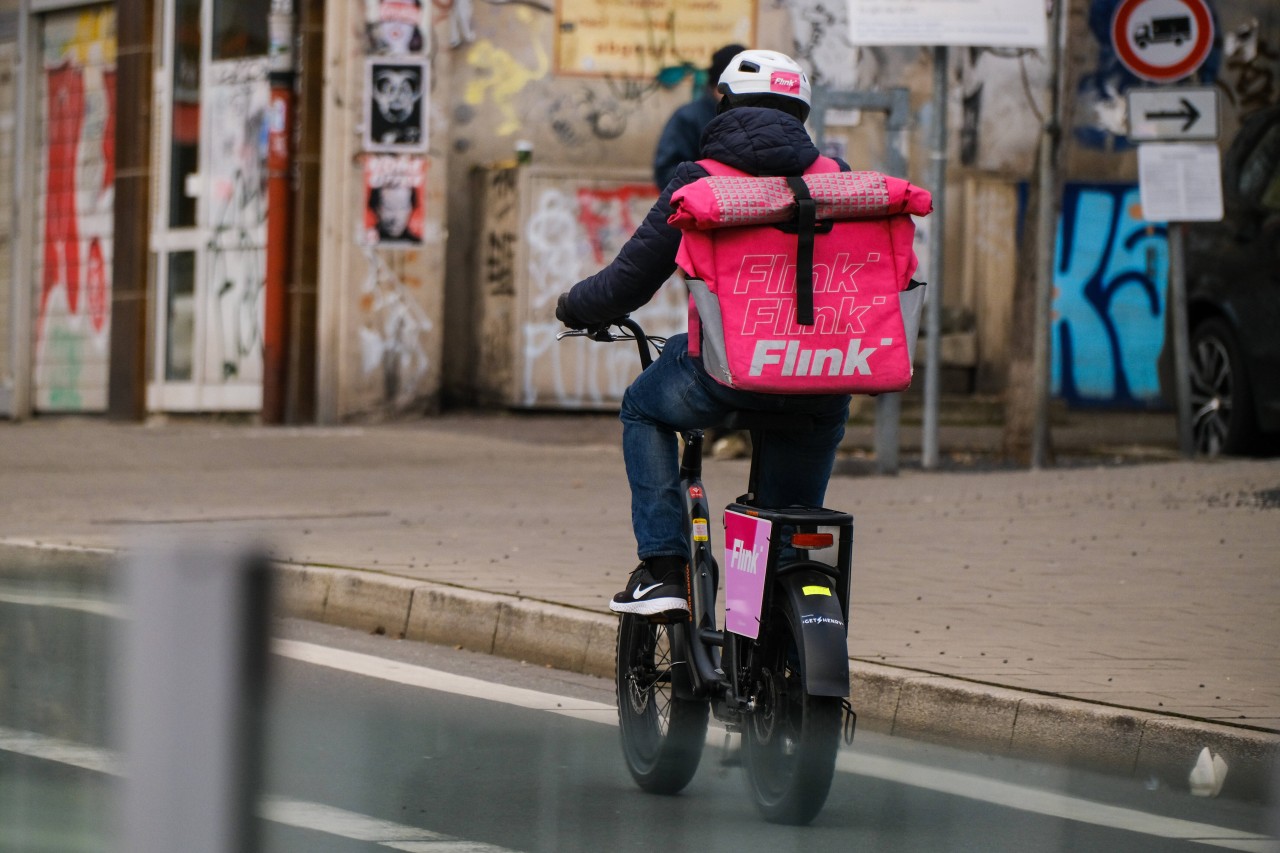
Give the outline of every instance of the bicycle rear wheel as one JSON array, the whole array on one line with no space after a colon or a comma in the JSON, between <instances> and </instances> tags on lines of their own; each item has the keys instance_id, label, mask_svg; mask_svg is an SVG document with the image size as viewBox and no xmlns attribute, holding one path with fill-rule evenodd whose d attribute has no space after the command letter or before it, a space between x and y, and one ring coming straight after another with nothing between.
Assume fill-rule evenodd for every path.
<instances>
[{"instance_id":1,"label":"bicycle rear wheel","mask_svg":"<svg viewBox=\"0 0 1280 853\"><path fill-rule=\"evenodd\" d=\"M790 607L773 607L765 626L764 641L759 651L757 705L743 729L743 757L748 785L758 810L767 821L800 826L809 823L823 807L830 788L841 732L841 698L809 695L804 691L798 642L798 623Z\"/></svg>"},{"instance_id":2,"label":"bicycle rear wheel","mask_svg":"<svg viewBox=\"0 0 1280 853\"><path fill-rule=\"evenodd\" d=\"M616 690L623 752L630 774L641 788L652 793L673 794L683 789L693 777L699 764L707 731L709 704L704 700L682 699L676 696L673 683L673 632L683 629L677 625L654 623L643 617L628 614L621 617L617 645Z\"/></svg>"}]
</instances>

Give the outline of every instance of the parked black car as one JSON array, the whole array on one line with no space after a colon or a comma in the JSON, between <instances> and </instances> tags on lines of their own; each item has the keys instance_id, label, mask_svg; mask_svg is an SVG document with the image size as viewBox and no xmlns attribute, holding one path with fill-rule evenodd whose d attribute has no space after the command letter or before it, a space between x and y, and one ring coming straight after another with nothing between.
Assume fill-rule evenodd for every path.
<instances>
[{"instance_id":1,"label":"parked black car","mask_svg":"<svg viewBox=\"0 0 1280 853\"><path fill-rule=\"evenodd\" d=\"M1280 435L1280 105L1255 113L1244 123L1223 159L1224 221L1192 224L1187 228L1186 261L1193 436L1197 451L1206 455L1254 453L1274 448ZM1174 401L1171 336L1166 335L1160 371L1165 399Z\"/></svg>"}]
</instances>

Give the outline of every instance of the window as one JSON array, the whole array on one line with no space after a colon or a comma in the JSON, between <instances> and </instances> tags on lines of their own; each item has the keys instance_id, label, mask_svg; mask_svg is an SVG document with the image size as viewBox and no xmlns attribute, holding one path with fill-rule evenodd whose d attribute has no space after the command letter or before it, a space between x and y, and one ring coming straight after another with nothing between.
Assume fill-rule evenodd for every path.
<instances>
[{"instance_id":1,"label":"window","mask_svg":"<svg viewBox=\"0 0 1280 853\"><path fill-rule=\"evenodd\" d=\"M214 61L252 57L266 55L268 48L268 16L270 3L259 0L213 0L213 28L212 57Z\"/></svg>"}]
</instances>

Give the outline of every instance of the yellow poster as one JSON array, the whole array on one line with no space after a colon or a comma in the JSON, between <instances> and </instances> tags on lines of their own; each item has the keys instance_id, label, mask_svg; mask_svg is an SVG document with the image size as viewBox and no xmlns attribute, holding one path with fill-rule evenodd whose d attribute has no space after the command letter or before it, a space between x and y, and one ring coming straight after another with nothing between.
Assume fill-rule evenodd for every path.
<instances>
[{"instance_id":1,"label":"yellow poster","mask_svg":"<svg viewBox=\"0 0 1280 853\"><path fill-rule=\"evenodd\" d=\"M704 69L716 49L733 42L753 46L755 39L756 0L559 0L557 12L556 71L561 74L637 77L651 77L662 68L686 63Z\"/></svg>"}]
</instances>

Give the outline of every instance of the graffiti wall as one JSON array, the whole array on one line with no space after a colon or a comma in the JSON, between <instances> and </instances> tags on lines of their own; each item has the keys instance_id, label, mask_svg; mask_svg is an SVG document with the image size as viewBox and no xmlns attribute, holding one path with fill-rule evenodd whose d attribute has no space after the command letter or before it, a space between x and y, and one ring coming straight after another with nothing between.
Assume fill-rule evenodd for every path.
<instances>
[{"instance_id":1,"label":"graffiti wall","mask_svg":"<svg viewBox=\"0 0 1280 853\"><path fill-rule=\"evenodd\" d=\"M104 6L47 15L41 29L40 156L37 267L34 279L34 407L43 411L101 411L106 405L110 317L115 115L115 12Z\"/></svg>"},{"instance_id":2,"label":"graffiti wall","mask_svg":"<svg viewBox=\"0 0 1280 853\"><path fill-rule=\"evenodd\" d=\"M590 408L615 408L624 390L640 369L634 347L601 344L578 338L556 341L556 335L564 328L553 316L559 294L612 260L657 198L656 189L647 183L576 182L561 178L529 184L530 203L522 231L527 247L527 278L523 309L519 385L519 404L527 407ZM650 334L666 336L684 330L687 322L687 304L683 284L672 278L635 317Z\"/></svg>"},{"instance_id":3,"label":"graffiti wall","mask_svg":"<svg viewBox=\"0 0 1280 853\"><path fill-rule=\"evenodd\" d=\"M262 371L267 199L266 182L267 105L270 98L264 60L240 60L212 64L207 96L209 114L219 118L211 124L209 168L209 221L211 230L206 257L207 275L205 314L207 319L204 376L207 383L261 383Z\"/></svg>"},{"instance_id":4,"label":"graffiti wall","mask_svg":"<svg viewBox=\"0 0 1280 853\"><path fill-rule=\"evenodd\" d=\"M627 385L640 369L634 346L612 346L574 338L558 341L555 336L565 329L554 317L558 295L611 261L642 220L657 197L657 190L645 180L645 174L542 167L501 168L486 172L479 184L481 203L477 316L480 320L476 381L484 403L537 408L616 408ZM666 336L685 329L687 308L684 285L673 278L635 316L650 334Z\"/></svg>"},{"instance_id":5,"label":"graffiti wall","mask_svg":"<svg viewBox=\"0 0 1280 853\"><path fill-rule=\"evenodd\" d=\"M443 317L445 179L453 165L444 156L452 117L438 93L456 93L448 61L435 61L448 40L440 37L455 6L416 0L368 0L360 3L330 4L325 27L363 33L358 44L327 38L323 120L322 190L319 256L317 408L320 421L332 422L354 417L390 417L431 412L439 408ZM458 19L458 37L471 33L468 21Z\"/></svg>"},{"instance_id":6,"label":"graffiti wall","mask_svg":"<svg viewBox=\"0 0 1280 853\"><path fill-rule=\"evenodd\" d=\"M479 174L476 180L481 216L476 246L478 251L476 315L477 340L475 368L467 378L477 388L477 400L484 405L507 405L513 398L516 343L515 323L517 267L520 248L520 199L519 192L521 169L513 167L488 170Z\"/></svg>"},{"instance_id":7,"label":"graffiti wall","mask_svg":"<svg viewBox=\"0 0 1280 853\"><path fill-rule=\"evenodd\" d=\"M1168 257L1165 225L1142 221L1137 186L1126 184L1069 184L1065 187L1055 260L1055 296L1053 304L1053 393L1071 404L1122 407L1144 407L1161 404L1156 361L1164 340Z\"/></svg>"}]
</instances>

